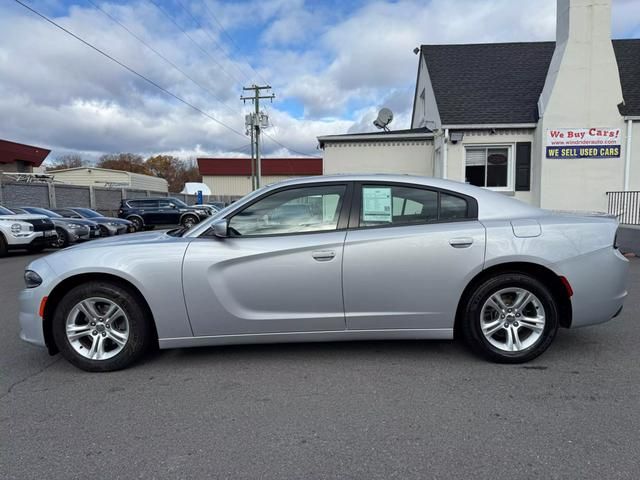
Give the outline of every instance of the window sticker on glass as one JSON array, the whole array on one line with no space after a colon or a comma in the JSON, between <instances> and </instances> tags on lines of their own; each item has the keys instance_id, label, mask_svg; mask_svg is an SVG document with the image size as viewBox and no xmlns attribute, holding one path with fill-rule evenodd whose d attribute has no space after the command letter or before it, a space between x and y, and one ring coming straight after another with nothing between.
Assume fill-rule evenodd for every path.
<instances>
[{"instance_id":1,"label":"window sticker on glass","mask_svg":"<svg viewBox=\"0 0 640 480\"><path fill-rule=\"evenodd\" d=\"M363 197L363 213L362 220L372 222L392 222L392 204L391 187L362 187Z\"/></svg>"}]
</instances>

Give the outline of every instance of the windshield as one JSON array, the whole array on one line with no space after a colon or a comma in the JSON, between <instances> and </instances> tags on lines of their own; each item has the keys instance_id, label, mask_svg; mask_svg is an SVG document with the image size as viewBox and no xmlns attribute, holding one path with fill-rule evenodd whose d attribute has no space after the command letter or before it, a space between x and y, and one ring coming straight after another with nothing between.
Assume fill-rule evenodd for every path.
<instances>
[{"instance_id":1,"label":"windshield","mask_svg":"<svg viewBox=\"0 0 640 480\"><path fill-rule=\"evenodd\" d=\"M0 215L13 215L14 213L6 208L1 206L0 207Z\"/></svg>"},{"instance_id":2,"label":"windshield","mask_svg":"<svg viewBox=\"0 0 640 480\"><path fill-rule=\"evenodd\" d=\"M188 207L188 205L184 202L176 198L169 198L170 201L176 205L180 207Z\"/></svg>"},{"instance_id":3,"label":"windshield","mask_svg":"<svg viewBox=\"0 0 640 480\"><path fill-rule=\"evenodd\" d=\"M56 213L49 210L43 208L33 207L23 207L22 209L32 214L42 215L46 216L50 218L63 218L62 216Z\"/></svg>"},{"instance_id":4,"label":"windshield","mask_svg":"<svg viewBox=\"0 0 640 480\"><path fill-rule=\"evenodd\" d=\"M74 211L79 214L87 218L95 218L103 216L100 213L90 209L86 208L75 208Z\"/></svg>"}]
</instances>

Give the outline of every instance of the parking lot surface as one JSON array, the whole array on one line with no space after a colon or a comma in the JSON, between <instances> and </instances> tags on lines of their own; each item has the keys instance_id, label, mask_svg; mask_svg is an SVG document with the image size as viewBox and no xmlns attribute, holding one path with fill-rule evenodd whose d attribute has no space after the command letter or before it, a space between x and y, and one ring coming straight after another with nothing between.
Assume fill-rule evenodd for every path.
<instances>
[{"instance_id":1,"label":"parking lot surface","mask_svg":"<svg viewBox=\"0 0 640 480\"><path fill-rule=\"evenodd\" d=\"M461 343L412 341L244 346L162 351L127 371L91 375L18 340L17 293L22 287L22 269L36 256L13 254L0 260L0 477L9 479L140 478L322 479L326 478L399 479L455 478L640 479L640 261L632 260L628 300L620 317L602 325L574 331L561 330L550 350L530 364L510 366L491 364L472 356Z\"/></svg>"}]
</instances>

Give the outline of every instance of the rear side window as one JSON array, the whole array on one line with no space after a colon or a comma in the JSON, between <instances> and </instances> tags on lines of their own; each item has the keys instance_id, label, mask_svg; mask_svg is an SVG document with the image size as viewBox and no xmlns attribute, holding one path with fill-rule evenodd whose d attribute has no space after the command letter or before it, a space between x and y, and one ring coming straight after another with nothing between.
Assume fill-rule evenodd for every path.
<instances>
[{"instance_id":1,"label":"rear side window","mask_svg":"<svg viewBox=\"0 0 640 480\"><path fill-rule=\"evenodd\" d=\"M390 225L395 226L434 223L440 221L455 220L468 218L468 203L465 198L429 189L389 185L363 185L361 195L360 226L365 227Z\"/></svg>"},{"instance_id":2,"label":"rear side window","mask_svg":"<svg viewBox=\"0 0 640 480\"><path fill-rule=\"evenodd\" d=\"M158 202L154 200L130 200L129 202L129 206L133 208L151 208L156 207Z\"/></svg>"}]
</instances>

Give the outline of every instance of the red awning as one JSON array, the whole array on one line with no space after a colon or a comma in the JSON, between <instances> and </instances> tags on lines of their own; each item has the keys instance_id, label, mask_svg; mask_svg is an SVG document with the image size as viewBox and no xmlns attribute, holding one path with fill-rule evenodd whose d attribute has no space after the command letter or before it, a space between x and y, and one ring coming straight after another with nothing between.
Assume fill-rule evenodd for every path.
<instances>
[{"instance_id":1,"label":"red awning","mask_svg":"<svg viewBox=\"0 0 640 480\"><path fill-rule=\"evenodd\" d=\"M315 175L322 175L323 171L322 158L311 157L307 158L301 158L264 158L261 160L262 166L262 175L300 176ZM214 176L251 176L251 158L198 158L197 160L200 174Z\"/></svg>"},{"instance_id":2,"label":"red awning","mask_svg":"<svg viewBox=\"0 0 640 480\"><path fill-rule=\"evenodd\" d=\"M50 150L39 147L12 142L4 140L0 140L0 163L12 163L18 161L22 161L30 163L35 167L40 166L50 152Z\"/></svg>"}]
</instances>

